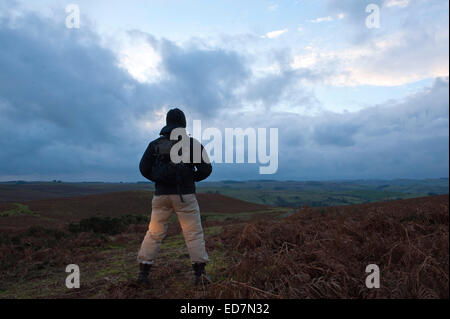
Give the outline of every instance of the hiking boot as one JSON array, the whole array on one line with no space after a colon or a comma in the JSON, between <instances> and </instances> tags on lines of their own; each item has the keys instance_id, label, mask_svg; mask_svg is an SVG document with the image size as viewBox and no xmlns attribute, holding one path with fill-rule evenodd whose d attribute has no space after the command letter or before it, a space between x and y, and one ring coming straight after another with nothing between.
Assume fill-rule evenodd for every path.
<instances>
[{"instance_id":1,"label":"hiking boot","mask_svg":"<svg viewBox=\"0 0 450 319\"><path fill-rule=\"evenodd\" d=\"M147 287L150 285L149 277L149 273L152 265L150 264L140 263L140 271L137 282Z\"/></svg>"},{"instance_id":2,"label":"hiking boot","mask_svg":"<svg viewBox=\"0 0 450 319\"><path fill-rule=\"evenodd\" d=\"M206 273L205 269L206 263L195 263L191 266L193 266L195 277L194 285L197 286L200 284L203 286L211 283L212 282L211 279Z\"/></svg>"}]
</instances>

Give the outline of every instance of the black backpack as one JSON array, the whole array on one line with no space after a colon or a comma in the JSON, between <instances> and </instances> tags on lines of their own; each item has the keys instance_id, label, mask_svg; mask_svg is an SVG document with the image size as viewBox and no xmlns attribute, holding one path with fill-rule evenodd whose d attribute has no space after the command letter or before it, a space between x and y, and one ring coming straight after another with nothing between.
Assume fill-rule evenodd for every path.
<instances>
[{"instance_id":1,"label":"black backpack","mask_svg":"<svg viewBox=\"0 0 450 319\"><path fill-rule=\"evenodd\" d=\"M181 192L181 186L184 180L192 178L193 168L189 163L182 163L184 162L177 163L171 162L170 155L171 148L179 141L175 140L170 140L168 137L164 136L155 141L152 165L152 181L159 182L166 184L176 184L178 193L182 202L184 201ZM181 148L179 154L181 153Z\"/></svg>"}]
</instances>

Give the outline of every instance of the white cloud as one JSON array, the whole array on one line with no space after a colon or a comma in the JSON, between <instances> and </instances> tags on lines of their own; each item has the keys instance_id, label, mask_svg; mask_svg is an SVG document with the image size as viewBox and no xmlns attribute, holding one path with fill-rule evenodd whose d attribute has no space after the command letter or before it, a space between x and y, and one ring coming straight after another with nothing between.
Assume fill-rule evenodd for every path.
<instances>
[{"instance_id":1,"label":"white cloud","mask_svg":"<svg viewBox=\"0 0 450 319\"><path fill-rule=\"evenodd\" d=\"M154 48L144 41L139 41L139 43L127 44L119 51L119 66L125 69L137 80L142 83L151 83L158 82L162 76L160 69L161 58Z\"/></svg>"},{"instance_id":2,"label":"white cloud","mask_svg":"<svg viewBox=\"0 0 450 319\"><path fill-rule=\"evenodd\" d=\"M410 0L386 0L384 4L387 7L399 7L403 8L407 7L410 3Z\"/></svg>"},{"instance_id":3,"label":"white cloud","mask_svg":"<svg viewBox=\"0 0 450 319\"><path fill-rule=\"evenodd\" d=\"M339 13L338 15L338 19L341 20L345 17L345 14L343 13Z\"/></svg>"},{"instance_id":4,"label":"white cloud","mask_svg":"<svg viewBox=\"0 0 450 319\"><path fill-rule=\"evenodd\" d=\"M320 58L323 58L319 52L309 52L304 54L295 56L291 65L294 69L303 68L308 68L313 67L316 65Z\"/></svg>"},{"instance_id":5,"label":"white cloud","mask_svg":"<svg viewBox=\"0 0 450 319\"><path fill-rule=\"evenodd\" d=\"M318 48L310 48L294 57L291 66L296 69L301 68L310 68L315 69L330 65L334 66L334 71L326 81L330 84L347 86L364 85L397 86L429 78L442 77L448 77L449 73L448 50L448 31L431 35L424 31L420 33L396 32L386 36L375 39L365 44L352 46L339 50L329 50Z\"/></svg>"},{"instance_id":6,"label":"white cloud","mask_svg":"<svg viewBox=\"0 0 450 319\"><path fill-rule=\"evenodd\" d=\"M309 22L314 23L328 22L333 21L333 18L330 16L326 16L328 17L321 17L314 19L308 20Z\"/></svg>"},{"instance_id":7,"label":"white cloud","mask_svg":"<svg viewBox=\"0 0 450 319\"><path fill-rule=\"evenodd\" d=\"M281 29L283 30L278 30L269 32L262 36L260 37L265 38L273 39L278 37L287 32L288 32L288 29Z\"/></svg>"},{"instance_id":8,"label":"white cloud","mask_svg":"<svg viewBox=\"0 0 450 319\"><path fill-rule=\"evenodd\" d=\"M276 11L278 9L278 5L276 4L271 4L270 6L269 4L268 10L271 11Z\"/></svg>"}]
</instances>

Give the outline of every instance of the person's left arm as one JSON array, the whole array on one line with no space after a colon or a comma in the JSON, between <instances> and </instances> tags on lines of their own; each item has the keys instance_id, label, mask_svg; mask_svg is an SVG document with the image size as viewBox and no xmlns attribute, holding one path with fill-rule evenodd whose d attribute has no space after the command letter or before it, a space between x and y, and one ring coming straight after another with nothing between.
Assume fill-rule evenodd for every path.
<instances>
[{"instance_id":1,"label":"person's left arm","mask_svg":"<svg viewBox=\"0 0 450 319\"><path fill-rule=\"evenodd\" d=\"M198 163L193 162L195 168L193 176L194 182L198 182L203 180L207 178L212 172L212 165L211 165L209 157L205 148L199 142L194 139L193 138L193 143L198 143L196 148L192 148L195 150L200 148L200 155L201 161Z\"/></svg>"}]
</instances>

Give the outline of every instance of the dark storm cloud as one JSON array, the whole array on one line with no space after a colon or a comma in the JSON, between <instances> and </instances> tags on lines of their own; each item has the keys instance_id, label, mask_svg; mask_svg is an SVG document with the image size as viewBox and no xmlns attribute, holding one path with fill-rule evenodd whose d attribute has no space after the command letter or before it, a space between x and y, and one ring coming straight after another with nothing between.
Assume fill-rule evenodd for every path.
<instances>
[{"instance_id":1,"label":"dark storm cloud","mask_svg":"<svg viewBox=\"0 0 450 319\"><path fill-rule=\"evenodd\" d=\"M156 137L159 127L152 127L150 132L139 127L144 119L155 122L162 107L177 105L185 110L189 120L202 119L207 127L279 127L279 172L273 178L295 179L299 178L436 177L448 175L448 79L438 79L432 87L403 101L371 107L358 112L339 114L322 112L315 116L302 116L296 113L274 111L273 106L279 104L310 107L318 101L298 84L298 80L318 81L325 74L306 69L294 70L289 67L285 56L274 57L273 61L280 67L280 72L256 77L251 70L251 58L234 51L209 47L196 43L183 46L145 34L147 40L161 56L161 65L164 76L160 82L148 84L138 82L120 67L112 51L100 45L100 38L87 28L68 30L62 21L48 20L38 16L26 14L13 20L0 15L0 179L24 178L92 180L139 180L138 162L149 140ZM214 178L261 178L256 165L215 165ZM248 103L257 103L265 106L263 112L245 112L240 109ZM136 31L134 36L143 36Z\"/></svg>"},{"instance_id":2,"label":"dark storm cloud","mask_svg":"<svg viewBox=\"0 0 450 319\"><path fill-rule=\"evenodd\" d=\"M28 174L43 174L53 172L82 171L86 164L94 168L98 165L95 159L96 152L109 151L108 146L123 140L120 135L122 125L120 112L128 107L130 101L123 86L135 82L126 73L114 66L116 61L111 52L102 48L97 44L99 40L96 35L88 31L78 32L66 29L63 24L44 20L38 16L30 14L14 20L2 19L0 31L0 108L1 112L0 141L2 151L0 155L1 175ZM102 165L109 165L107 161Z\"/></svg>"},{"instance_id":3,"label":"dark storm cloud","mask_svg":"<svg viewBox=\"0 0 450 319\"><path fill-rule=\"evenodd\" d=\"M338 119L333 123L332 116L327 118L327 123L319 123L315 126L314 131L313 137L316 142L320 145L349 146L356 144L352 136L359 130L359 124L345 120Z\"/></svg>"},{"instance_id":4,"label":"dark storm cloud","mask_svg":"<svg viewBox=\"0 0 450 319\"><path fill-rule=\"evenodd\" d=\"M62 27L45 24L35 16L29 16L26 22L10 28L6 27L0 30L1 54L0 94L6 105L2 110L4 115L21 125L39 120L62 130L58 134L62 134L73 143L87 142L94 137L97 142L110 142L113 136L112 128L120 123L118 111L128 103L123 85L132 82L131 78L121 70L114 68L115 58L110 52L94 44L98 39L92 34L61 31Z\"/></svg>"},{"instance_id":5,"label":"dark storm cloud","mask_svg":"<svg viewBox=\"0 0 450 319\"><path fill-rule=\"evenodd\" d=\"M261 103L267 110L277 105L281 102L289 102L290 105L295 107L304 106L307 108L317 105L318 102L313 94L298 86L299 81L303 79L313 80L319 76L306 69L286 69L278 73L266 75L260 78L255 79L248 84L242 98L250 103L257 102Z\"/></svg>"},{"instance_id":6,"label":"dark storm cloud","mask_svg":"<svg viewBox=\"0 0 450 319\"><path fill-rule=\"evenodd\" d=\"M133 121L147 112L169 104L177 104L195 106L207 113L221 106L227 98L225 93L240 83L238 79L245 71L236 54L221 51L183 50L167 41L163 43L165 56L164 63L170 75L169 81L152 85L138 83L125 71L117 66L117 59L111 51L100 46L100 40L97 35L86 28L68 30L61 21L46 20L36 15L28 14L13 21L4 17L0 23L0 85L0 148L1 176L27 174L76 173L87 170L111 170L135 172L136 162L144 145L135 140L137 129Z\"/></svg>"},{"instance_id":7,"label":"dark storm cloud","mask_svg":"<svg viewBox=\"0 0 450 319\"><path fill-rule=\"evenodd\" d=\"M449 85L448 78L443 79L437 78L432 86L401 101L387 103L383 105L375 105L357 112L337 113L326 112L316 116L304 116L293 113L274 112L263 114L253 115L250 120L243 114L221 119L225 123L233 121L235 127L277 127L279 131L279 168L275 178L286 179L335 179L368 178L413 178L444 177L449 175ZM248 170L243 171L230 165L220 164L215 167L218 176L225 176L235 171L242 179L261 178L255 167L247 164Z\"/></svg>"},{"instance_id":8,"label":"dark storm cloud","mask_svg":"<svg viewBox=\"0 0 450 319\"><path fill-rule=\"evenodd\" d=\"M146 34L148 41L162 57L161 66L165 75L162 81L150 84L138 82L120 67L112 51L100 45L101 39L87 27L76 29L67 29L62 21L46 19L34 14L24 14L14 19L5 16L0 19L0 114L0 175L4 180L14 176L43 176L48 179L54 176L79 176L89 171L91 179L110 174L110 179L114 180L121 176L138 179L137 162L150 137L144 135L139 123L146 119L150 121L158 120L154 112L174 105L181 106L192 118L207 119L240 107L242 95L252 95L244 90L252 75L246 63L246 59L236 52L217 48L209 48L196 44L180 46L166 39L156 39ZM258 93L262 100L271 100L273 95L268 87ZM275 90L281 95L285 84ZM131 32L130 36L143 36L138 32ZM159 128L154 128L152 133L157 134ZM294 77L288 73L282 76Z\"/></svg>"},{"instance_id":9,"label":"dark storm cloud","mask_svg":"<svg viewBox=\"0 0 450 319\"><path fill-rule=\"evenodd\" d=\"M448 166L449 156L449 104L448 79L437 79L432 87L407 98L401 102L394 102L368 108L357 112L338 114L324 114L320 117L299 119L297 133L304 142L292 150L288 143L279 146L286 151L279 175L289 176L289 171L295 170L306 178L316 177L325 179L336 178L373 178L412 177L419 178L448 176L449 170ZM280 137L283 141L284 132L280 131Z\"/></svg>"},{"instance_id":10,"label":"dark storm cloud","mask_svg":"<svg viewBox=\"0 0 450 319\"><path fill-rule=\"evenodd\" d=\"M168 41L164 41L162 47L161 54L163 58L163 66L165 70L169 75L170 79L167 85L172 89L174 94L179 100L178 104L186 106L190 110L196 110L198 114L203 114L203 116L210 116L215 114L222 108L233 108L237 106L238 102L235 98L234 91L242 86L250 75L250 71L246 67L243 62L243 58L235 52L229 52L221 49L205 50L193 48L189 49L183 49Z\"/></svg>"},{"instance_id":11,"label":"dark storm cloud","mask_svg":"<svg viewBox=\"0 0 450 319\"><path fill-rule=\"evenodd\" d=\"M169 90L175 104L184 105L197 119L206 119L231 109L240 109L243 103L250 103L259 102L268 109L276 105L282 100L291 100L292 104L312 104L317 102L312 94L295 85L303 79L316 81L324 77L324 70L319 72L308 69L295 69L291 68L292 54L284 52L272 52L272 62L279 68L279 72L258 76L253 73L250 67L254 57L242 55L235 51L218 48L212 48L198 39L183 47L165 39L159 40L148 34L138 31L129 32L130 36L144 38L160 55L162 59L162 70L168 78L157 85L165 91Z\"/></svg>"}]
</instances>

